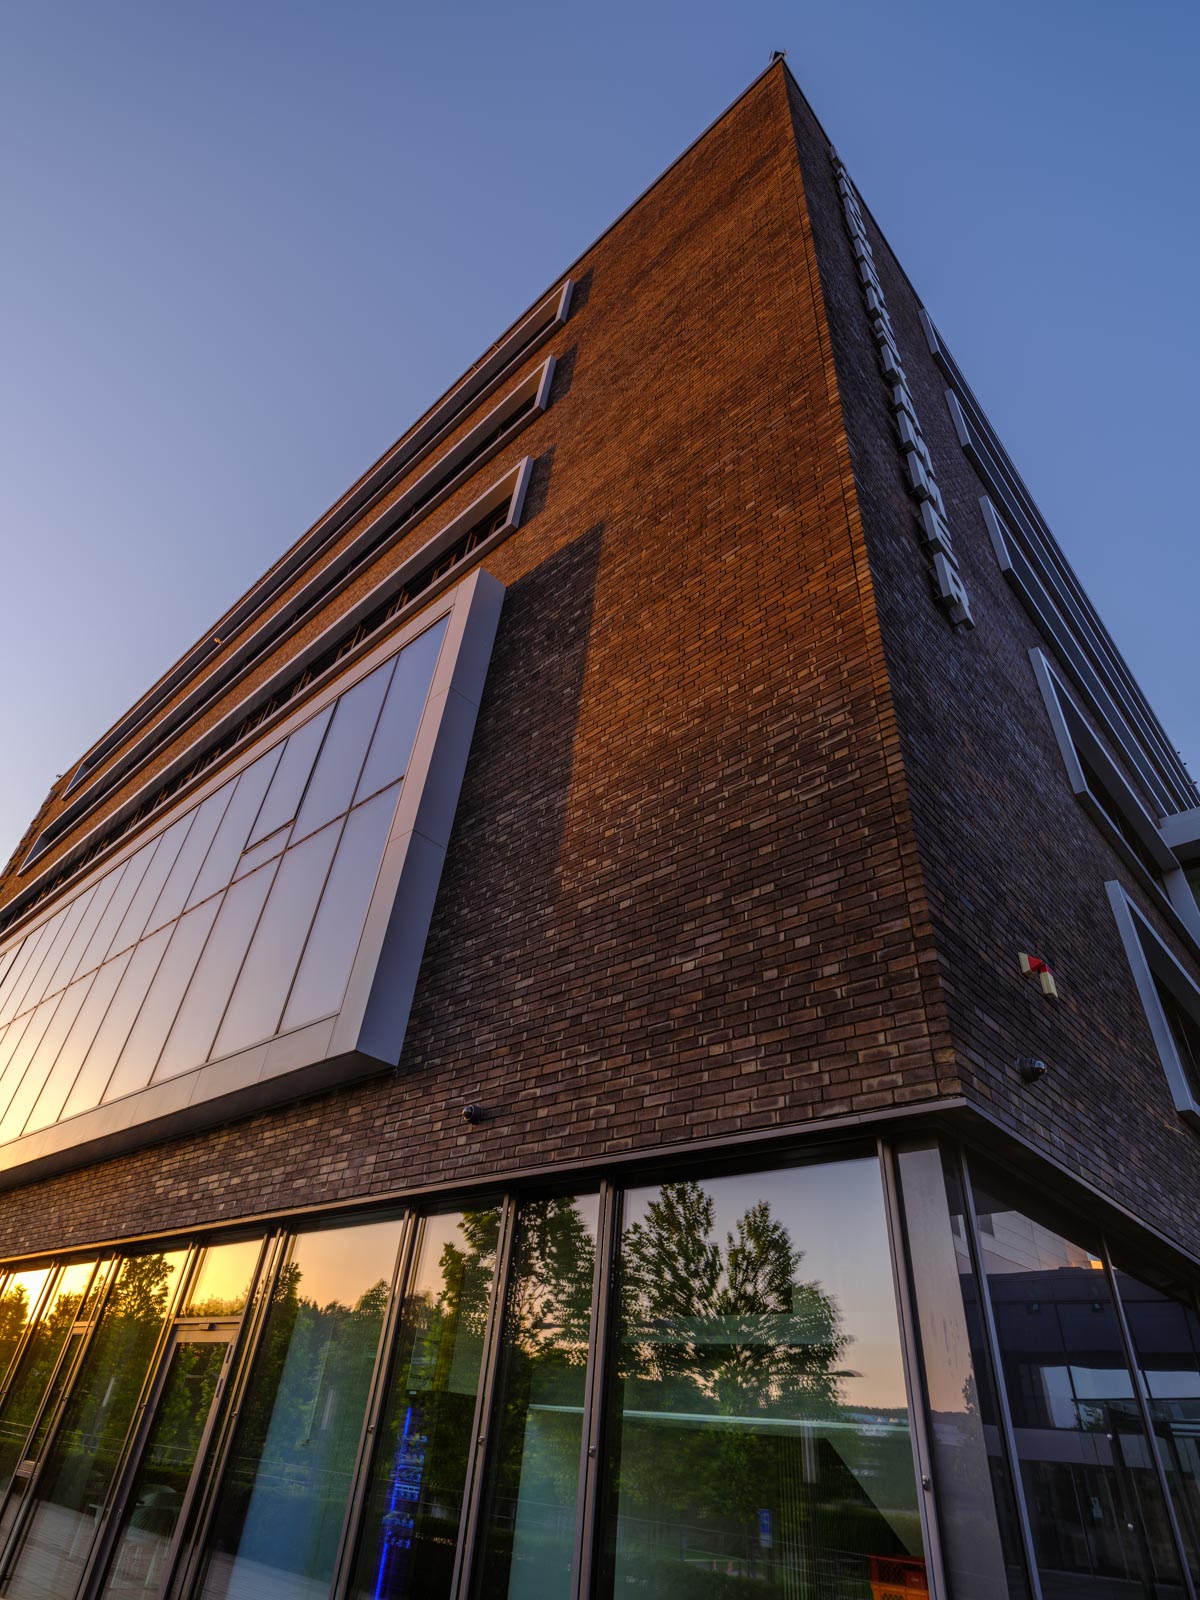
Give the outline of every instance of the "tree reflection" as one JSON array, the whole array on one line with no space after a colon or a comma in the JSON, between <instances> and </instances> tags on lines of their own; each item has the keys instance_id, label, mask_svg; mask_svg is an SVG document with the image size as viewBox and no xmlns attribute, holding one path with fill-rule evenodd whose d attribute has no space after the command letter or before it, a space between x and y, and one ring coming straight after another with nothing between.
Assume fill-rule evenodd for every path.
<instances>
[{"instance_id":1,"label":"tree reflection","mask_svg":"<svg viewBox=\"0 0 1200 1600\"><path fill-rule=\"evenodd\" d=\"M704 1407L729 1414L832 1416L840 1402L844 1371L839 1367L851 1341L842 1329L837 1302L818 1284L798 1277L803 1255L764 1199L747 1208L721 1246L713 1236L716 1209L712 1198L695 1181L666 1185L648 1206L645 1220L633 1223L624 1234L622 1275L625 1366L622 1376L657 1380L660 1409Z\"/></svg>"}]
</instances>

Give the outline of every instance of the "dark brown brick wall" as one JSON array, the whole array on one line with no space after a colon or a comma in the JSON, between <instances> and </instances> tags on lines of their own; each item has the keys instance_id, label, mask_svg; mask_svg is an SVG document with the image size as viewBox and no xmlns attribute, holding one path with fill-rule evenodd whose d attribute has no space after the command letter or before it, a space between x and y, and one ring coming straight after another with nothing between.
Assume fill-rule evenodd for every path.
<instances>
[{"instance_id":1,"label":"dark brown brick wall","mask_svg":"<svg viewBox=\"0 0 1200 1600\"><path fill-rule=\"evenodd\" d=\"M5 1254L430 1183L472 1180L527 1164L586 1158L920 1102L956 1089L898 742L781 67L771 70L573 269L580 285L571 319L550 346L561 359L551 410L431 520L436 527L521 453L538 459L524 526L486 562L509 590L400 1071L387 1079L0 1196L0 1248ZM493 1115L477 1129L460 1121L463 1102L481 1100Z\"/></svg>"},{"instance_id":2,"label":"dark brown brick wall","mask_svg":"<svg viewBox=\"0 0 1200 1600\"><path fill-rule=\"evenodd\" d=\"M1192 1250L1200 1249L1200 1144L1175 1113L1104 890L1105 879L1120 879L1174 948L1196 970L1136 879L1074 798L1029 661L1032 645L1054 654L1001 576L977 504L984 487L957 443L940 374L927 349L914 293L874 224L870 235L906 372L945 497L977 625L972 632L954 630L933 604L880 373L842 219L825 137L793 85L792 107L863 519L950 1023L965 1093L1001 1124ZM1020 949L1047 958L1057 975L1063 999L1056 1006L1017 971ZM1021 1087L1012 1066L1018 1056L1042 1057L1053 1067L1049 1077L1032 1090Z\"/></svg>"}]
</instances>

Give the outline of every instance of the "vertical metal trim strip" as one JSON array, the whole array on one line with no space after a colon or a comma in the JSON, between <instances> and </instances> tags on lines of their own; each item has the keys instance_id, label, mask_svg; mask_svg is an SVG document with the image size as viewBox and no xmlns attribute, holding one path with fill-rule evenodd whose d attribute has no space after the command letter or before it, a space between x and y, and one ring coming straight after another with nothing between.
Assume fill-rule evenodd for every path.
<instances>
[{"instance_id":1,"label":"vertical metal trim strip","mask_svg":"<svg viewBox=\"0 0 1200 1600\"><path fill-rule=\"evenodd\" d=\"M343 1595L351 1582L358 1538L375 1456L379 1420L391 1381L396 1353L395 1344L401 1312L409 1291L413 1267L417 1255L416 1242L421 1234L423 1219L410 1212L405 1216L393 1268L388 1309L384 1318L351 1483L351 1489L338 1546L330 1592L334 1600Z\"/></svg>"},{"instance_id":2,"label":"vertical metal trim strip","mask_svg":"<svg viewBox=\"0 0 1200 1600\"><path fill-rule=\"evenodd\" d=\"M914 1312L899 1188L891 1147L881 1139L877 1143L878 1164L882 1185L887 1233L892 1269L902 1359L908 1395L920 1520L925 1543L926 1564L932 1600L946 1600L948 1593L943 1565L931 1449L928 1435L927 1412L919 1339Z\"/></svg>"},{"instance_id":3,"label":"vertical metal trim strip","mask_svg":"<svg viewBox=\"0 0 1200 1600\"><path fill-rule=\"evenodd\" d=\"M596 1249L587 1363L587 1384L582 1425L579 1491L577 1501L575 1541L573 1560L572 1600L590 1600L593 1587L596 1530L599 1524L598 1496L602 1485L602 1453L607 1395L608 1352L611 1346L611 1310L616 1247L619 1236L620 1192L607 1180L600 1185Z\"/></svg>"},{"instance_id":4,"label":"vertical metal trim strip","mask_svg":"<svg viewBox=\"0 0 1200 1600\"><path fill-rule=\"evenodd\" d=\"M485 1331L484 1362L472 1424L472 1445L468 1460L468 1471L450 1589L451 1600L466 1600L472 1584L476 1542L485 1474L486 1448L493 1414L502 1332L513 1265L517 1206L516 1197L510 1193L504 1199L497 1249L496 1273Z\"/></svg>"},{"instance_id":5,"label":"vertical metal trim strip","mask_svg":"<svg viewBox=\"0 0 1200 1600\"><path fill-rule=\"evenodd\" d=\"M175 1568L163 1592L168 1597L190 1592L198 1577L198 1568L213 1516L217 1495L228 1461L238 1418L277 1284L289 1254L289 1245L293 1235L282 1229L266 1235L260 1256L257 1281L242 1325L240 1348L235 1355L231 1379L225 1394L224 1413L214 1434L216 1440L195 1499L192 1527L185 1531L176 1551Z\"/></svg>"},{"instance_id":6,"label":"vertical metal trim strip","mask_svg":"<svg viewBox=\"0 0 1200 1600\"><path fill-rule=\"evenodd\" d=\"M970 1173L965 1151L960 1145L957 1150L957 1162L967 1234L967 1245L977 1285L989 1361L992 1368L992 1386L996 1399L1001 1435L1012 1485L1022 1543L1028 1570L1032 1600L1043 1600L1040 1578L1013 1427L988 1282L984 1269Z\"/></svg>"},{"instance_id":7,"label":"vertical metal trim strip","mask_svg":"<svg viewBox=\"0 0 1200 1600\"><path fill-rule=\"evenodd\" d=\"M1181 1530L1149 1409L1147 1385L1135 1351L1124 1307L1119 1290L1107 1237L1101 1234L1101 1247L1105 1274L1112 1295L1125 1356L1134 1379L1134 1389L1151 1457L1166 1511L1186 1592L1190 1600L1196 1600L1196 1590Z\"/></svg>"},{"instance_id":8,"label":"vertical metal trim strip","mask_svg":"<svg viewBox=\"0 0 1200 1600\"><path fill-rule=\"evenodd\" d=\"M85 1331L65 1385L52 1414L37 1462L24 1488L23 1501L28 1502L35 1493L41 1476L41 1467L54 1442L59 1424L102 1314L115 1279L120 1257L98 1261L96 1273L106 1273L90 1322L85 1323ZM8 1538L0 1549L0 1578L4 1577L15 1557L18 1536L23 1528L27 1513L20 1507ZM0 1500L0 1518L7 1505L15 1477ZM41 1408L30 1431L30 1437L41 1421ZM88 1286L95 1282L95 1273ZM64 1352L70 1341L69 1334Z\"/></svg>"}]
</instances>

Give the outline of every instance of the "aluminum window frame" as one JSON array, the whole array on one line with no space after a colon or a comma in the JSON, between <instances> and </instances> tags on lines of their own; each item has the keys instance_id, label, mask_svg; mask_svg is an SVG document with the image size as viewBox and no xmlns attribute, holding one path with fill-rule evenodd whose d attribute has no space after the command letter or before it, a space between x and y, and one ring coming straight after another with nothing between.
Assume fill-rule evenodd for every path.
<instances>
[{"instance_id":1,"label":"aluminum window frame","mask_svg":"<svg viewBox=\"0 0 1200 1600\"><path fill-rule=\"evenodd\" d=\"M1174 929L1200 952L1200 910L1180 862L1163 837L1158 818L1154 818L1088 722L1084 712L1045 653L1038 646L1030 650L1031 663L1074 794L1091 819L1143 887L1152 892ZM1161 881L1155 880L1109 816L1107 808L1089 784L1082 761L1093 768L1120 809L1123 817L1160 870Z\"/></svg>"},{"instance_id":2,"label":"aluminum window frame","mask_svg":"<svg viewBox=\"0 0 1200 1600\"><path fill-rule=\"evenodd\" d=\"M1157 991L1160 982L1200 1028L1200 986L1187 971L1119 881L1108 880L1105 888L1143 1009L1178 1115L1200 1133L1200 1085L1194 1090L1175 1041L1175 1036Z\"/></svg>"}]
</instances>

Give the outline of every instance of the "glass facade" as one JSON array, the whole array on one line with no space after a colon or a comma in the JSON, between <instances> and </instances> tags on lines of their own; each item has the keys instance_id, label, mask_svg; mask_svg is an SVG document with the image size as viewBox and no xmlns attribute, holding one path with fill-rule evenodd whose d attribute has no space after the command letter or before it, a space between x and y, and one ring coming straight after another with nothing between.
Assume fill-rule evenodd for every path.
<instances>
[{"instance_id":1,"label":"glass facade","mask_svg":"<svg viewBox=\"0 0 1200 1600\"><path fill-rule=\"evenodd\" d=\"M0 1271L0 1596L28 1600L612 1600L633 1592L653 1600L916 1600L1053 1600L1191 1596L1200 1568L1200 1312L1188 1288L1037 1202L933 1139L761 1170L690 1170L622 1187L607 1182L254 1230Z\"/></svg>"},{"instance_id":2,"label":"glass facade","mask_svg":"<svg viewBox=\"0 0 1200 1600\"><path fill-rule=\"evenodd\" d=\"M333 1014L341 1007L361 931L447 625L444 617L149 839L128 858L79 890L42 923L0 952L0 1143L31 1134Z\"/></svg>"}]
</instances>

